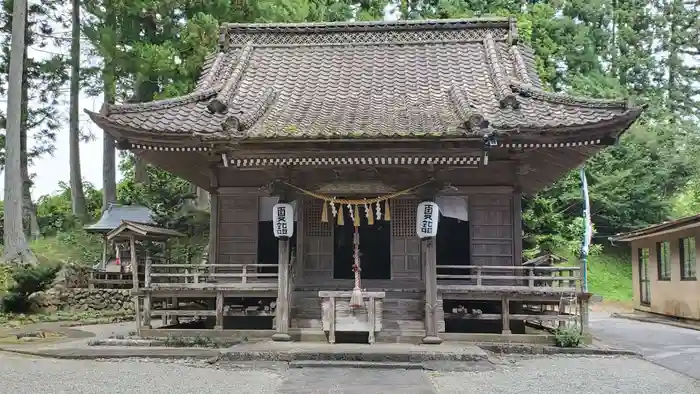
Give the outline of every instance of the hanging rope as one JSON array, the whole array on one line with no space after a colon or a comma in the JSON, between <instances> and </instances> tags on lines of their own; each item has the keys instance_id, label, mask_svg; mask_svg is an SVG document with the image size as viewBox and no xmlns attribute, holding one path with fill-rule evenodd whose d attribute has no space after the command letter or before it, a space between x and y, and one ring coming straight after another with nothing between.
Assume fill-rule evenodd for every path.
<instances>
[{"instance_id":1,"label":"hanging rope","mask_svg":"<svg viewBox=\"0 0 700 394\"><path fill-rule=\"evenodd\" d=\"M286 185L295 189L308 196L323 200L329 203L347 205L355 205L374 204L398 197L409 193L414 190L432 182L433 181L427 181L412 187L386 195L368 199L340 199L333 197L316 193L302 188L285 181L281 181Z\"/></svg>"},{"instance_id":2,"label":"hanging rope","mask_svg":"<svg viewBox=\"0 0 700 394\"><path fill-rule=\"evenodd\" d=\"M337 225L344 225L344 220L343 205L347 209L352 223L355 227L359 226L361 221L360 214L360 207L364 207L367 224L373 225L375 220L380 220L391 221L391 215L389 205L389 200L409 193L416 189L432 182L433 181L427 181L412 187L382 196L373 198L353 199L342 199L313 192L284 181L282 183L306 195L323 201L321 216L321 222L325 223L329 222L328 208L330 208L332 216L337 219ZM384 206L384 212L382 212L382 202ZM372 204L376 204L373 211Z\"/></svg>"}]
</instances>

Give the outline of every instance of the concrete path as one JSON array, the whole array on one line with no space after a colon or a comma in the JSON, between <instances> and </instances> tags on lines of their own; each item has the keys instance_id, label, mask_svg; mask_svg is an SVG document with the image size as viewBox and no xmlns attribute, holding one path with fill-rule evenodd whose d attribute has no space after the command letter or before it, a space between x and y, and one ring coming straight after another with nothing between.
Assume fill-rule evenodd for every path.
<instances>
[{"instance_id":1,"label":"concrete path","mask_svg":"<svg viewBox=\"0 0 700 394\"><path fill-rule=\"evenodd\" d=\"M593 336L607 345L621 347L641 353L646 359L670 369L700 380L700 331L653 323L642 322L613 317L605 313L592 313L590 321Z\"/></svg>"},{"instance_id":2,"label":"concrete path","mask_svg":"<svg viewBox=\"0 0 700 394\"><path fill-rule=\"evenodd\" d=\"M478 394L489 393L512 394L530 393L547 394L580 394L584 393L607 394L629 393L642 394L687 394L700 392L700 382L638 358L612 357L557 357L504 359L484 370L440 373L415 370L330 369L320 368L304 369L227 367L223 365L212 366L202 362L180 360L167 362L140 360L128 360L104 362L28 358L15 355L0 354L0 374L2 381L0 392L18 394L94 394L138 394L146 392L153 394L225 393L250 394L323 394L327 393L362 394Z\"/></svg>"}]
</instances>

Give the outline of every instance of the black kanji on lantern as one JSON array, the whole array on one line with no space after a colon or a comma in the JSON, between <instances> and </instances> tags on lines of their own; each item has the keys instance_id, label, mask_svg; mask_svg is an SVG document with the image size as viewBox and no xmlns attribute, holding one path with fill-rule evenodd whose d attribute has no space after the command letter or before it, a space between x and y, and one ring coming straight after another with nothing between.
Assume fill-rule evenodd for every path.
<instances>
[{"instance_id":1,"label":"black kanji on lantern","mask_svg":"<svg viewBox=\"0 0 700 394\"><path fill-rule=\"evenodd\" d=\"M286 215L286 209L283 205L279 207L277 207L277 221L276 225L277 229L278 236L288 236L288 227Z\"/></svg>"},{"instance_id":2,"label":"black kanji on lantern","mask_svg":"<svg viewBox=\"0 0 700 394\"><path fill-rule=\"evenodd\" d=\"M425 234L432 234L433 225L433 206L430 204L425 204L424 209L423 218L421 224L421 231Z\"/></svg>"}]
</instances>

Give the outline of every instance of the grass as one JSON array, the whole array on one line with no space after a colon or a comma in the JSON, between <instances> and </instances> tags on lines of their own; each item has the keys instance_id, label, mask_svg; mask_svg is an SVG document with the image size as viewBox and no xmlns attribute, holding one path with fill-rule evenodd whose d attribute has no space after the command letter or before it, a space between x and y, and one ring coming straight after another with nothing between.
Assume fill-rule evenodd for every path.
<instances>
[{"instance_id":1,"label":"grass","mask_svg":"<svg viewBox=\"0 0 700 394\"><path fill-rule=\"evenodd\" d=\"M588 285L589 291L595 294L600 295L606 300L613 301L628 302L633 299L632 278L632 269L630 257L629 255L616 249L612 249L608 248L598 255L589 256L588 263ZM567 265L578 264L578 258L563 254L559 254L569 259Z\"/></svg>"}]
</instances>

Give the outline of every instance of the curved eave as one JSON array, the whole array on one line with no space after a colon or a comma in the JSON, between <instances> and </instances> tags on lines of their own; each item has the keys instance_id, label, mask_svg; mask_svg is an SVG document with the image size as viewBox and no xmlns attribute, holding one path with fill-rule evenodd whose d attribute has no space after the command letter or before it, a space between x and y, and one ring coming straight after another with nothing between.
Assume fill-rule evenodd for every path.
<instances>
[{"instance_id":1,"label":"curved eave","mask_svg":"<svg viewBox=\"0 0 700 394\"><path fill-rule=\"evenodd\" d=\"M514 139L527 141L535 139L539 140L548 139L557 140L570 138L575 134L586 133L579 136L584 138L590 135L603 135L607 134L618 136L625 132L640 116L646 106L641 106L625 110L604 119L590 122L543 126L539 125L524 125L520 126L512 125L494 125L497 130L511 131Z\"/></svg>"},{"instance_id":2,"label":"curved eave","mask_svg":"<svg viewBox=\"0 0 700 394\"><path fill-rule=\"evenodd\" d=\"M177 142L189 141L198 142L198 140L194 139L192 133L171 133L166 130L158 130L139 128L123 124L108 117L92 111L84 110L91 120L106 132L116 139L136 140L145 139L150 141ZM212 133L209 129L208 131L200 131L204 134Z\"/></svg>"}]
</instances>

